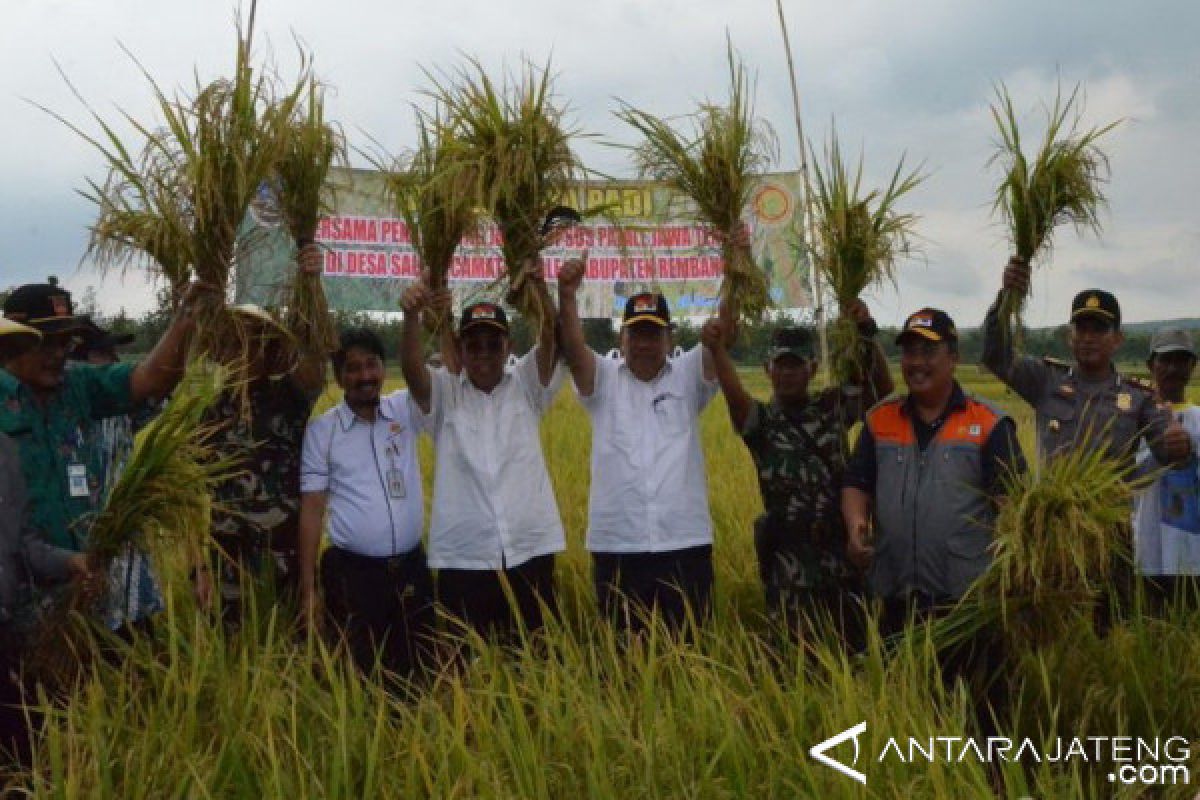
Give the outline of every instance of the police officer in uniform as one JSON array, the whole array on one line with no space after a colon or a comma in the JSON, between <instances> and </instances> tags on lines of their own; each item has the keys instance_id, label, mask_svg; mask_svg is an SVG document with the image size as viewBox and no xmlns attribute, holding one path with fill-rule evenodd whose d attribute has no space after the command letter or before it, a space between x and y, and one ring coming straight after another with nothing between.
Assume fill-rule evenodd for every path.
<instances>
[{"instance_id":1,"label":"police officer in uniform","mask_svg":"<svg viewBox=\"0 0 1200 800\"><path fill-rule=\"evenodd\" d=\"M984 322L983 364L1035 409L1039 456L1046 458L1081 447L1103 447L1111 458L1132 463L1139 439L1143 438L1160 463L1173 463L1187 458L1191 450L1190 438L1172 418L1167 407L1159 403L1151 386L1118 373L1111 358L1124 340L1120 328L1121 314L1118 302L1110 292L1090 288L1077 294L1071 305L1070 343L1075 363L1014 354L1011 334L999 312L999 298L990 308ZM1003 288L1024 292L1029 285L1030 265L1013 258L1004 272Z\"/></svg>"}]
</instances>

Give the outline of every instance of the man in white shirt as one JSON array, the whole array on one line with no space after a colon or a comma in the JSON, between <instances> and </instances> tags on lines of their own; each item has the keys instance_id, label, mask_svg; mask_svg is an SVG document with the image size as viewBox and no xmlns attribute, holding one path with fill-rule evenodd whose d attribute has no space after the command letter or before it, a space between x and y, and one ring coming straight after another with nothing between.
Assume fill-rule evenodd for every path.
<instances>
[{"instance_id":1,"label":"man in white shirt","mask_svg":"<svg viewBox=\"0 0 1200 800\"><path fill-rule=\"evenodd\" d=\"M558 276L561 342L578 394L592 421L591 478L587 546L593 557L593 574L599 605L621 628L638 631L643 627L645 610L656 611L670 630L682 629L690 613L699 621L708 615L713 581L712 552L713 530L708 503L704 460L699 438L699 416L716 392L715 372L707 352L699 345L675 359L667 359L672 347L670 315L665 298L652 292L634 295L626 303L620 339L623 361L598 357L585 343L575 297L585 274L586 253L583 258L566 262Z\"/></svg>"},{"instance_id":2,"label":"man in white shirt","mask_svg":"<svg viewBox=\"0 0 1200 800\"><path fill-rule=\"evenodd\" d=\"M430 309L435 296L421 283L406 290L401 302L405 314L402 365L411 396L424 415L434 440L437 456L428 562L437 571L438 601L453 615L481 636L512 641L520 629L533 634L544 626L543 606L554 607L554 555L565 548L563 528L541 448L539 422L552 403L564 375L555 365L554 316L543 321L537 345L511 367L507 367L511 346L507 316L502 306L485 301L464 308L456 342L458 369L429 369L424 362L420 315Z\"/></svg>"},{"instance_id":3,"label":"man in white shirt","mask_svg":"<svg viewBox=\"0 0 1200 800\"><path fill-rule=\"evenodd\" d=\"M328 510L330 544L320 560L320 585L328 618L340 630L356 663L366 672L377 664L400 676L410 676L426 657L434 627L432 579L420 545L423 521L422 482L416 454L418 414L406 389L380 397L384 378L384 347L376 334L362 329L345 332L332 359L335 378L345 394L341 403L309 423L305 433L301 477L301 507L298 561L301 616L310 627L318 623L316 564L324 518Z\"/></svg>"},{"instance_id":4,"label":"man in white shirt","mask_svg":"<svg viewBox=\"0 0 1200 800\"><path fill-rule=\"evenodd\" d=\"M1190 600L1194 603L1200 600L1195 594L1200 587L1200 468L1196 455L1200 450L1200 407L1186 402L1185 393L1197 362L1197 354L1190 334L1184 329L1166 328L1157 332L1152 339L1148 363L1160 401L1170 404L1174 419L1192 439L1192 456L1182 464L1169 467L1135 499L1133 521L1137 563L1152 601L1157 605L1189 593L1185 586L1190 583ZM1164 469L1143 441L1137 455L1138 467L1148 473Z\"/></svg>"}]
</instances>

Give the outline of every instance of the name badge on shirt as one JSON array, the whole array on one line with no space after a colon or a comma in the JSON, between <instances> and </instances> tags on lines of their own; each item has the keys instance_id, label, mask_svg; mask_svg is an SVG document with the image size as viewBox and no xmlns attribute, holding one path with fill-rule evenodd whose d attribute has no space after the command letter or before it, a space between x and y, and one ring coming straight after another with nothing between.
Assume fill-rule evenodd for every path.
<instances>
[{"instance_id":1,"label":"name badge on shirt","mask_svg":"<svg viewBox=\"0 0 1200 800\"><path fill-rule=\"evenodd\" d=\"M84 498L89 496L86 467L82 464L69 464L67 467L67 478L70 498Z\"/></svg>"},{"instance_id":2,"label":"name badge on shirt","mask_svg":"<svg viewBox=\"0 0 1200 800\"><path fill-rule=\"evenodd\" d=\"M398 469L389 469L387 472L387 484L389 497L396 499L402 499L406 497L406 487L403 472Z\"/></svg>"}]
</instances>

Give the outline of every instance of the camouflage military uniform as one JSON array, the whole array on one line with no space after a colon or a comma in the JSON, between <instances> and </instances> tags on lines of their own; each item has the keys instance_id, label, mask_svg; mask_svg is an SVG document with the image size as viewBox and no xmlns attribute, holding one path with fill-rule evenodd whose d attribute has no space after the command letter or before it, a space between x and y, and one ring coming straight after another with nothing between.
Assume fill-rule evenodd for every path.
<instances>
[{"instance_id":1,"label":"camouflage military uniform","mask_svg":"<svg viewBox=\"0 0 1200 800\"><path fill-rule=\"evenodd\" d=\"M852 599L862 585L859 574L845 561L845 532L840 512L839 493L841 474L845 465L845 429L856 417L859 404L840 389L825 390L800 409L786 410L776 402L753 404L741 435L755 462L766 513L756 523L755 541L770 614L793 621L798 613L815 604Z\"/></svg>"},{"instance_id":2,"label":"camouflage military uniform","mask_svg":"<svg viewBox=\"0 0 1200 800\"><path fill-rule=\"evenodd\" d=\"M240 601L243 569L259 579L273 570L277 588L288 592L295 578L300 499L299 486L300 458L305 428L316 397L303 391L287 376L255 382L249 389L250 419L241 413L239 397L230 391L221 396L207 415L208 422L223 422L216 440L216 451L223 457L235 457L242 471L216 488L213 496L219 506L213 513L212 534L218 549L219 586L226 609L235 609Z\"/></svg>"},{"instance_id":3,"label":"camouflage military uniform","mask_svg":"<svg viewBox=\"0 0 1200 800\"><path fill-rule=\"evenodd\" d=\"M1032 406L1036 414L1036 430L1039 455L1045 458L1079 447L1104 447L1110 457L1132 464L1139 440L1143 437L1160 463L1167 463L1162 439L1170 422L1170 411L1158 403L1150 386L1120 375L1115 369L1103 381L1085 381L1071 365L1053 359L1014 355L1010 337L1003 335L997 307L993 305L986 318L984 328L984 364L1002 381Z\"/></svg>"}]
</instances>

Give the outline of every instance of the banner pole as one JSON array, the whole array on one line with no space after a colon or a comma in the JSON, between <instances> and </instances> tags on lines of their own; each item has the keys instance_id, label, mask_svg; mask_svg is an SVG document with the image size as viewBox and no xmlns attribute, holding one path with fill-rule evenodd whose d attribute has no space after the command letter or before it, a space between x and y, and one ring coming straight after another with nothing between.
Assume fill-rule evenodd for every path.
<instances>
[{"instance_id":1,"label":"banner pole","mask_svg":"<svg viewBox=\"0 0 1200 800\"><path fill-rule=\"evenodd\" d=\"M792 51L782 4L782 0L775 0L785 52L794 110L799 149L799 164L802 181L803 201L800 205L801 220L800 227L802 240L811 241L812 196L808 164L806 142L804 137L799 97ZM820 272L813 264L809 248L805 247L801 250L809 264L810 274L810 289L812 293L818 333L822 374L828 383L830 375L830 365L826 327L826 315L824 305L824 292Z\"/></svg>"}]
</instances>

